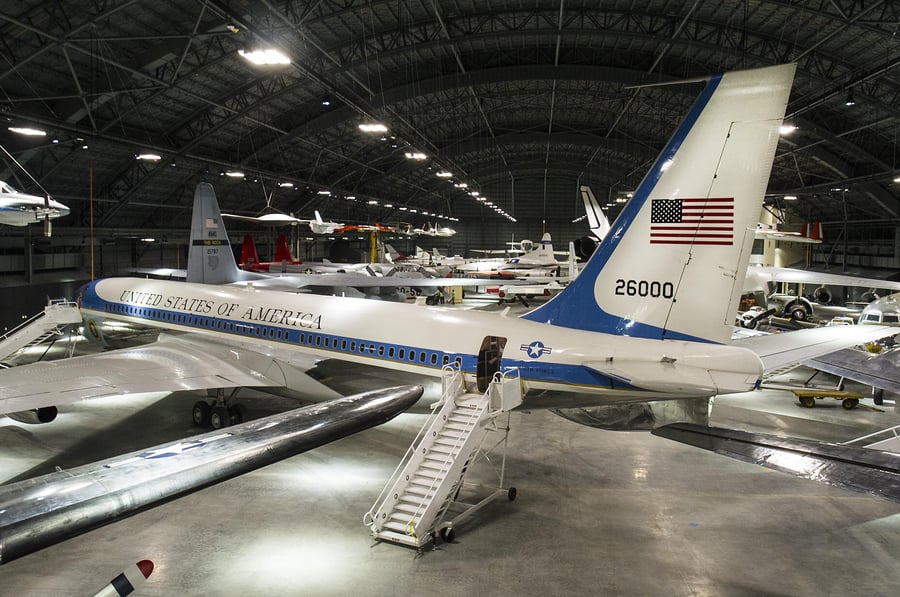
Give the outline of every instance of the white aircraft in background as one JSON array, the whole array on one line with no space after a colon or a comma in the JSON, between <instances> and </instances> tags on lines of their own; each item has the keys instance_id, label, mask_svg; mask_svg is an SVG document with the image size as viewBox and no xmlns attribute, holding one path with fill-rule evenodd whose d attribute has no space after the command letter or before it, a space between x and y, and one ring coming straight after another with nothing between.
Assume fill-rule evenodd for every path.
<instances>
[{"instance_id":1,"label":"white aircraft in background","mask_svg":"<svg viewBox=\"0 0 900 597\"><path fill-rule=\"evenodd\" d=\"M68 207L49 197L41 197L20 192L5 182L0 181L0 224L15 226L24 226L35 223L44 222L48 230L44 233L49 237L49 224L50 220L68 215L70 211Z\"/></svg>"},{"instance_id":2,"label":"white aircraft in background","mask_svg":"<svg viewBox=\"0 0 900 597\"><path fill-rule=\"evenodd\" d=\"M244 221L253 222L266 225L283 225L304 224L309 226L311 232L315 234L331 234L336 230L344 227L346 224L329 221L324 221L317 209L313 220L297 218L292 215L276 212L265 214L261 216L245 216L241 215L224 213L223 216Z\"/></svg>"}]
</instances>

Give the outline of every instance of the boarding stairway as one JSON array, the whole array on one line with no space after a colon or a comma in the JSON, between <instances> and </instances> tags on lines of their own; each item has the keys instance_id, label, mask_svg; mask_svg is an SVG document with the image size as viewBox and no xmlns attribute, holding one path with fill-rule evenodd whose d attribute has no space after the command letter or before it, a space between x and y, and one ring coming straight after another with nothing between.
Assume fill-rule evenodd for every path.
<instances>
[{"instance_id":1,"label":"boarding stairway","mask_svg":"<svg viewBox=\"0 0 900 597\"><path fill-rule=\"evenodd\" d=\"M8 332L0 337L0 361L6 360L21 351L44 342L50 338L62 336L64 326L81 322L82 318L76 303L62 299L55 299L49 301L42 311L19 326Z\"/></svg>"},{"instance_id":2,"label":"boarding stairway","mask_svg":"<svg viewBox=\"0 0 900 597\"><path fill-rule=\"evenodd\" d=\"M428 418L378 499L362 520L376 539L419 548L435 539L438 532L445 541L453 541L454 526L500 496L515 500L516 488L504 489L505 448L509 430L509 411L522 402L521 381L516 370L495 374L484 394L468 391L465 377L457 368L446 366L443 372L443 391L441 400L432 407L436 411ZM479 460L490 461L489 452L502 444L504 452L499 471L499 486L477 504L467 504L457 501L466 472ZM492 448L485 449L485 441L491 433L501 434L500 438ZM451 506L464 510L451 520L446 520ZM506 413L506 426L498 426L498 418Z\"/></svg>"}]
</instances>

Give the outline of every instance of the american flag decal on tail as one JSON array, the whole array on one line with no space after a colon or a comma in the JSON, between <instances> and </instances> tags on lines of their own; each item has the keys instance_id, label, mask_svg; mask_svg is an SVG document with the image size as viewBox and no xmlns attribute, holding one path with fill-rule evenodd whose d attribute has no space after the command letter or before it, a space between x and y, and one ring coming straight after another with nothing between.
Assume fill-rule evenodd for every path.
<instances>
[{"instance_id":1,"label":"american flag decal on tail","mask_svg":"<svg viewBox=\"0 0 900 597\"><path fill-rule=\"evenodd\" d=\"M684 198L682 199L666 199L652 200L651 209L650 244L729 245L733 245L734 221L734 198Z\"/></svg>"}]
</instances>

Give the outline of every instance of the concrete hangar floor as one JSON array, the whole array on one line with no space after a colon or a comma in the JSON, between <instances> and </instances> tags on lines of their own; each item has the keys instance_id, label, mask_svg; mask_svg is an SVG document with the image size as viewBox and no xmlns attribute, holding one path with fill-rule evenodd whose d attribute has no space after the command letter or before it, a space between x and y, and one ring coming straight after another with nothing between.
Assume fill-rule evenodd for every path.
<instances>
[{"instance_id":1,"label":"concrete hangar floor","mask_svg":"<svg viewBox=\"0 0 900 597\"><path fill-rule=\"evenodd\" d=\"M372 540L362 520L424 421L424 414L403 414L391 422L140 513L1 566L0 595L86 595L98 590L128 565L150 558L157 568L135 595L744 595L900 595L900 507L896 503L778 473L640 432L609 432L583 427L545 411L513 412L506 470L507 484L518 488L518 500L498 500L458 527L454 541L417 551ZM189 409L196 397L184 393L89 401L66 407L52 424L35 426L0 418L0 484L66 468L199 433L189 422ZM788 392L771 391L717 399L711 424L840 442L900 423L890 396L880 411L860 408L848 411L832 400L804 410ZM288 400L262 396L243 400L253 418L296 407ZM333 382L349 393L372 387L345 368L332 367ZM483 465L472 470L467 480L495 481L494 472ZM394 374L385 373L384 386L397 383Z\"/></svg>"}]
</instances>

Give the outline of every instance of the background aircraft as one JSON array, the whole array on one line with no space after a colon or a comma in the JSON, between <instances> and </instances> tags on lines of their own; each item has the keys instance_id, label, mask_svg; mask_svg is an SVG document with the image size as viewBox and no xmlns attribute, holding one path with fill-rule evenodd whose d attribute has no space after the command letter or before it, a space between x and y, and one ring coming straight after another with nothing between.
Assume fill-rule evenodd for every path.
<instances>
[{"instance_id":1,"label":"background aircraft","mask_svg":"<svg viewBox=\"0 0 900 597\"><path fill-rule=\"evenodd\" d=\"M41 222L45 222L49 230L49 221L69 214L69 208L61 203L48 197L40 197L20 192L5 182L0 181L0 224L15 226L21 226Z\"/></svg>"}]
</instances>

